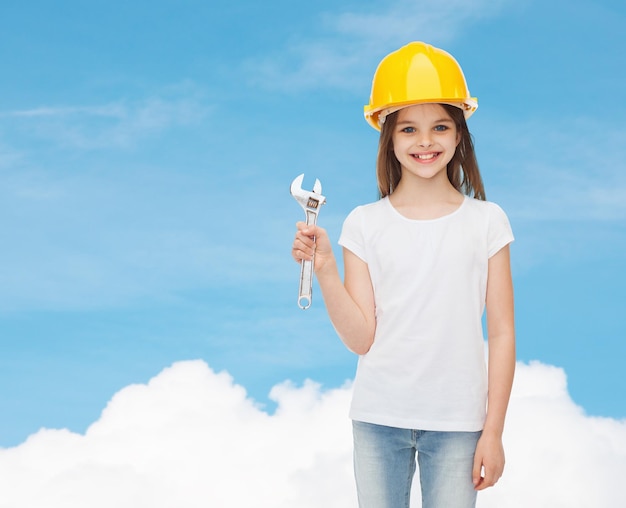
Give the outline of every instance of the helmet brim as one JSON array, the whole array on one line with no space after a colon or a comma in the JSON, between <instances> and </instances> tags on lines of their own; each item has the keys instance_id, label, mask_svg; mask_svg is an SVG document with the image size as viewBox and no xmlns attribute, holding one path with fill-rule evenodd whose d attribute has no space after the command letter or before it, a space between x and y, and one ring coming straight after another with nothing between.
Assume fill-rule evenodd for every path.
<instances>
[{"instance_id":1,"label":"helmet brim","mask_svg":"<svg viewBox=\"0 0 626 508\"><path fill-rule=\"evenodd\" d=\"M368 105L364 106L364 115L367 122L376 130L380 130L386 116L407 107L419 104L446 104L451 105L463 110L466 121L478 108L478 99L474 97L460 101L457 99L444 99L428 100L410 101L402 103L390 104L383 106L385 107L372 108Z\"/></svg>"}]
</instances>

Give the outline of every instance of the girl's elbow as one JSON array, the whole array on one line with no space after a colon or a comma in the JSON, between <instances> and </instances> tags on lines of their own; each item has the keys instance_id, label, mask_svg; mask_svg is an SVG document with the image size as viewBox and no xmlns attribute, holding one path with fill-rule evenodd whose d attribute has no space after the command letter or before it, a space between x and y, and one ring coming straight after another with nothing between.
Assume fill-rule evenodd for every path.
<instances>
[{"instance_id":1,"label":"girl's elbow","mask_svg":"<svg viewBox=\"0 0 626 508\"><path fill-rule=\"evenodd\" d=\"M373 340L368 340L366 341L362 341L351 343L346 342L348 349L352 352L360 356L362 356L368 353L373 343Z\"/></svg>"},{"instance_id":2,"label":"girl's elbow","mask_svg":"<svg viewBox=\"0 0 626 508\"><path fill-rule=\"evenodd\" d=\"M367 326L365 327L357 327L344 330L338 334L347 349L360 356L364 355L368 353L374 341L375 333L375 328Z\"/></svg>"},{"instance_id":3,"label":"girl's elbow","mask_svg":"<svg viewBox=\"0 0 626 508\"><path fill-rule=\"evenodd\" d=\"M359 356L363 356L364 355L369 351L369 346L368 348L362 347L354 347L348 346L348 349L353 353Z\"/></svg>"}]
</instances>

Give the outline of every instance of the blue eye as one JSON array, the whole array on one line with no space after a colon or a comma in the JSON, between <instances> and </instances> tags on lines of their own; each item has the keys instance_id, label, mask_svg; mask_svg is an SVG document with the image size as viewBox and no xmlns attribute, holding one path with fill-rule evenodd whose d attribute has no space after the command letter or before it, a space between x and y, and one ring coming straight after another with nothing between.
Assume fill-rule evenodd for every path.
<instances>
[{"instance_id":1,"label":"blue eye","mask_svg":"<svg viewBox=\"0 0 626 508\"><path fill-rule=\"evenodd\" d=\"M434 129L435 131L442 132L448 130L448 126L442 125L437 125Z\"/></svg>"},{"instance_id":2,"label":"blue eye","mask_svg":"<svg viewBox=\"0 0 626 508\"><path fill-rule=\"evenodd\" d=\"M415 132L415 128L413 127L406 127L402 129L401 132L408 133L413 133Z\"/></svg>"}]
</instances>

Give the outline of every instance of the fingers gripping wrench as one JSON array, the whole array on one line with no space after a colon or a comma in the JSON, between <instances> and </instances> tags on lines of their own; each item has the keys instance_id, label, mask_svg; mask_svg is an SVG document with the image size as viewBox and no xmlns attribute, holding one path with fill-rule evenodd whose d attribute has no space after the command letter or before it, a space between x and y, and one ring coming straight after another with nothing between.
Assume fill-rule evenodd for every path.
<instances>
[{"instance_id":1,"label":"fingers gripping wrench","mask_svg":"<svg viewBox=\"0 0 626 508\"><path fill-rule=\"evenodd\" d=\"M306 213L306 225L315 225L320 207L325 203L326 198L321 195L322 189L320 181L316 179L312 192L303 190L302 185L304 173L295 178L291 185L291 194L302 207ZM314 259L306 261L304 259L301 263L298 304L302 309L306 309L310 307L312 299L313 265Z\"/></svg>"}]
</instances>

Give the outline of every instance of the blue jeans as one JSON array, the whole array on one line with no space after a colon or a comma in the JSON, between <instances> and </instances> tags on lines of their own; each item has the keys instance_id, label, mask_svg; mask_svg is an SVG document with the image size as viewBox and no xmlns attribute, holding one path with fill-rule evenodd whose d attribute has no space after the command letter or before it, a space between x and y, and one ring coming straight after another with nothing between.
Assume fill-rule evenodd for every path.
<instances>
[{"instance_id":1,"label":"blue jeans","mask_svg":"<svg viewBox=\"0 0 626 508\"><path fill-rule=\"evenodd\" d=\"M353 421L354 453L354 467L360 508L409 508L412 482L416 467L416 452L422 495L422 508L475 508L476 494L472 481L473 457L481 432L448 432L409 430Z\"/></svg>"}]
</instances>

